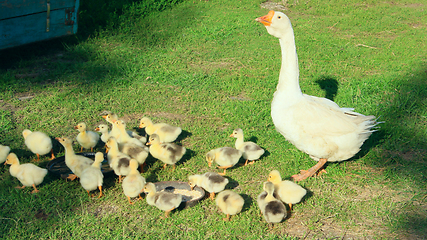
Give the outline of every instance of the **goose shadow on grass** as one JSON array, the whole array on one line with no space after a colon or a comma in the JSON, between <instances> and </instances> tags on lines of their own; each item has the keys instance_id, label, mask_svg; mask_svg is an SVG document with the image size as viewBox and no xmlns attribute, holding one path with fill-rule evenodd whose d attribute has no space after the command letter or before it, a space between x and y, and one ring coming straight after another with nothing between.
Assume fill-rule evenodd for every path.
<instances>
[{"instance_id":1,"label":"goose shadow on grass","mask_svg":"<svg viewBox=\"0 0 427 240\"><path fill-rule=\"evenodd\" d=\"M361 149L356 155L349 159L350 160L354 160L359 159L365 156L370 150L382 142L380 141L385 137L385 133L380 129L376 128L372 135L365 141L361 148ZM324 97L332 101L333 101L336 96L338 92L339 85L338 81L334 78L330 76L322 76L318 80L314 81L318 84L321 89L325 91L325 95ZM327 164L325 167L329 164L327 162Z\"/></svg>"},{"instance_id":2,"label":"goose shadow on grass","mask_svg":"<svg viewBox=\"0 0 427 240\"><path fill-rule=\"evenodd\" d=\"M426 86L427 72L427 65L422 63L419 67L403 76L393 80L394 88L389 89L395 94L384 94L379 109L383 123L381 124L379 134L382 138L382 144L378 146L372 158L367 159L367 164L375 168L385 169L386 172L392 172L391 177L400 180L410 179L413 184L412 188L421 190L423 192L414 192L414 196L405 203L405 208L394 214L395 227L400 231L410 233L413 238L427 239L427 233L425 230L427 227L427 213L425 209L427 202L425 195L427 170L427 159L425 156L427 145L426 133L427 129L425 118L426 114L427 90ZM376 136L372 136L374 141Z\"/></svg>"},{"instance_id":3,"label":"goose shadow on grass","mask_svg":"<svg viewBox=\"0 0 427 240\"><path fill-rule=\"evenodd\" d=\"M381 169L382 172L393 172L389 177L393 179L408 179L414 183L413 189L425 189L425 184L427 173L427 159L425 155L427 147L427 141L425 133L427 128L425 123L427 94L426 82L427 76L427 64L421 64L412 71L393 80L392 84L380 98L375 115L380 116L381 123L376 131L366 140L361 149L354 157L348 160L363 159L364 163L368 166ZM427 213L421 206L426 203L425 192L414 192L414 196L406 201L405 206L412 206L403 209L390 216L393 220L393 226L400 232L408 233L415 238L427 238L427 234L425 230L427 227ZM327 77L317 81L326 92L326 97L334 98L338 87L335 80ZM376 89L372 89L372 94L378 94ZM363 158L369 152L371 157L367 158ZM367 92L364 94L371 94Z\"/></svg>"}]
</instances>

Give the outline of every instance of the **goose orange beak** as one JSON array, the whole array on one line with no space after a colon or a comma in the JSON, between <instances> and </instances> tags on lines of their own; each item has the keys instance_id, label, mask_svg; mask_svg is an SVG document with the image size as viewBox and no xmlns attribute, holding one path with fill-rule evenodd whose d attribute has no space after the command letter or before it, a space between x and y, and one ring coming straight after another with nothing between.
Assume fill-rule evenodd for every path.
<instances>
[{"instance_id":1,"label":"goose orange beak","mask_svg":"<svg viewBox=\"0 0 427 240\"><path fill-rule=\"evenodd\" d=\"M267 15L260 17L256 18L255 20L261 23L265 26L270 26L271 24L271 22L275 12L272 9Z\"/></svg>"},{"instance_id":2,"label":"goose orange beak","mask_svg":"<svg viewBox=\"0 0 427 240\"><path fill-rule=\"evenodd\" d=\"M102 118L106 119L107 117L107 115L103 115Z\"/></svg>"},{"instance_id":3,"label":"goose orange beak","mask_svg":"<svg viewBox=\"0 0 427 240\"><path fill-rule=\"evenodd\" d=\"M95 128L95 131L99 132L100 130L100 128Z\"/></svg>"},{"instance_id":4,"label":"goose orange beak","mask_svg":"<svg viewBox=\"0 0 427 240\"><path fill-rule=\"evenodd\" d=\"M78 126L74 126L74 129L78 129Z\"/></svg>"},{"instance_id":5,"label":"goose orange beak","mask_svg":"<svg viewBox=\"0 0 427 240\"><path fill-rule=\"evenodd\" d=\"M234 137L234 135L232 134L230 135L228 136L230 137Z\"/></svg>"}]
</instances>

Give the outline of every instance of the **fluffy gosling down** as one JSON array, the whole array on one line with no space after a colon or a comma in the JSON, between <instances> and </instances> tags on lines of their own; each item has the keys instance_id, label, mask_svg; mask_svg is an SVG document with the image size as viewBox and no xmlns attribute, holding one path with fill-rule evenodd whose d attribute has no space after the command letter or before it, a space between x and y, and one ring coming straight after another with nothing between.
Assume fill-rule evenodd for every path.
<instances>
[{"instance_id":1,"label":"fluffy gosling down","mask_svg":"<svg viewBox=\"0 0 427 240\"><path fill-rule=\"evenodd\" d=\"M160 142L171 142L175 141L180 134L181 134L182 130L180 127L171 126L171 125L164 123L158 123L154 124L149 118L145 117L143 117L140 121L139 129L140 128L145 128L145 131L148 135L157 134L159 137Z\"/></svg>"},{"instance_id":2,"label":"fluffy gosling down","mask_svg":"<svg viewBox=\"0 0 427 240\"><path fill-rule=\"evenodd\" d=\"M266 151L256 144L256 143L248 141L249 142L244 142L244 139L243 130L239 128L234 130L232 134L229 136L232 137L237 138L235 144L235 148L243 152L242 156L245 160L245 166L249 163L249 164L253 164L255 160L258 160L264 153Z\"/></svg>"},{"instance_id":3,"label":"fluffy gosling down","mask_svg":"<svg viewBox=\"0 0 427 240\"><path fill-rule=\"evenodd\" d=\"M229 181L228 179L214 172L208 172L202 175L194 174L196 175L191 175L188 177L191 190L196 186L202 187L204 189L208 192L210 193L210 199L214 201L215 194L224 190Z\"/></svg>"},{"instance_id":4,"label":"fluffy gosling down","mask_svg":"<svg viewBox=\"0 0 427 240\"><path fill-rule=\"evenodd\" d=\"M287 180L282 181L279 171L275 170L274 170L272 171L271 171L268 177L268 181L273 183L275 188L275 191L280 199L280 200L289 205L290 210L292 210L292 205L300 202L307 192L308 191L299 185L291 181Z\"/></svg>"},{"instance_id":5,"label":"fluffy gosling down","mask_svg":"<svg viewBox=\"0 0 427 240\"><path fill-rule=\"evenodd\" d=\"M244 204L244 200L242 196L230 190L224 190L218 194L215 200L216 204L223 213L226 214L226 218L223 218L224 221L230 221L230 217L231 215L235 215L241 212L242 209Z\"/></svg>"},{"instance_id":6,"label":"fluffy gosling down","mask_svg":"<svg viewBox=\"0 0 427 240\"><path fill-rule=\"evenodd\" d=\"M210 168L213 162L214 162L218 164L218 168L223 169L224 169L223 173L218 173L221 175L225 175L226 173L226 169L230 168L237 164L240 159L242 155L242 151L229 147L222 147L220 148L214 149L210 151L206 154L206 159L208 163L208 165Z\"/></svg>"},{"instance_id":7,"label":"fluffy gosling down","mask_svg":"<svg viewBox=\"0 0 427 240\"><path fill-rule=\"evenodd\" d=\"M40 155L45 155L51 152L51 158L48 160L53 160L55 157L53 153L52 144L51 138L46 134L42 132L37 131L33 132L27 129L24 129L22 133L25 140L25 144L28 148L32 152L37 155L37 161L40 161Z\"/></svg>"},{"instance_id":8,"label":"fluffy gosling down","mask_svg":"<svg viewBox=\"0 0 427 240\"><path fill-rule=\"evenodd\" d=\"M152 183L147 183L144 188L144 192L147 194L146 199L146 200L148 204L156 207L161 210L165 211L165 218L168 218L171 211L177 208L181 204L182 200L182 195L168 192L157 192L156 189L155 185Z\"/></svg>"},{"instance_id":9,"label":"fluffy gosling down","mask_svg":"<svg viewBox=\"0 0 427 240\"><path fill-rule=\"evenodd\" d=\"M175 169L175 164L182 158L186 151L186 148L181 146L174 143L162 143L160 140L159 136L157 134L153 134L149 137L149 141L146 145L150 145L149 150L150 154L155 158L161 160L164 164L163 168L165 169L168 164L173 166L173 169Z\"/></svg>"},{"instance_id":10,"label":"fluffy gosling down","mask_svg":"<svg viewBox=\"0 0 427 240\"><path fill-rule=\"evenodd\" d=\"M138 166L138 162L134 159L131 159L129 165L130 163L130 172L124 179L122 185L123 190L125 195L128 199L129 204L134 204L132 203L130 198L133 198L139 196L138 200L142 199L142 198L140 194L144 191L144 187L146 183L146 181L144 177L140 175L139 171L137 170Z\"/></svg>"},{"instance_id":11,"label":"fluffy gosling down","mask_svg":"<svg viewBox=\"0 0 427 240\"><path fill-rule=\"evenodd\" d=\"M75 154L72 144L74 142L70 139L65 137L60 138L58 137L56 138L55 138L58 142L62 144L65 150L65 163L67 166L73 173L68 175L67 179L74 180L81 177L83 170L89 167L93 164L93 160L84 156Z\"/></svg>"},{"instance_id":12,"label":"fluffy gosling down","mask_svg":"<svg viewBox=\"0 0 427 240\"><path fill-rule=\"evenodd\" d=\"M102 172L101 171L101 165L104 159L104 154L98 151L95 155L95 159L91 166L88 167L84 169L82 173L81 172L80 182L82 186L87 192L89 197L91 197L90 192L94 190L99 189L100 192L98 198L99 198L104 195L103 194L102 190L103 180L104 177Z\"/></svg>"},{"instance_id":13,"label":"fluffy gosling down","mask_svg":"<svg viewBox=\"0 0 427 240\"><path fill-rule=\"evenodd\" d=\"M42 183L44 178L47 174L47 169L41 168L31 163L20 164L18 158L15 153L10 153L6 159L5 165L7 164L11 165L9 170L11 175L19 180L23 186L15 188L22 189L28 186L32 186L34 189L31 193L36 193L40 191L35 187Z\"/></svg>"},{"instance_id":14,"label":"fluffy gosling down","mask_svg":"<svg viewBox=\"0 0 427 240\"><path fill-rule=\"evenodd\" d=\"M8 146L0 145L0 164L5 162L7 157L8 156L10 151L10 147Z\"/></svg>"},{"instance_id":15,"label":"fluffy gosling down","mask_svg":"<svg viewBox=\"0 0 427 240\"><path fill-rule=\"evenodd\" d=\"M80 152L82 152L84 148L85 149L90 149L93 153L93 149L97 144L100 138L100 137L97 132L89 131L88 132L86 124L83 122L81 122L73 128L79 131L79 133L76 138L77 142L81 145L81 149Z\"/></svg>"},{"instance_id":16,"label":"fluffy gosling down","mask_svg":"<svg viewBox=\"0 0 427 240\"><path fill-rule=\"evenodd\" d=\"M117 140L113 137L110 137L107 142L106 144L109 150L107 156L110 167L114 170L114 172L118 177L119 175L119 184L122 180L122 176L127 176L130 172L129 163L131 159L129 156L119 151Z\"/></svg>"},{"instance_id":17,"label":"fluffy gosling down","mask_svg":"<svg viewBox=\"0 0 427 240\"><path fill-rule=\"evenodd\" d=\"M257 202L262 214L267 222L268 223L278 223L282 221L287 215L287 211L285 206L282 201L279 200L274 197L274 184L271 182L265 182L263 186L264 192L261 193L257 198Z\"/></svg>"}]
</instances>

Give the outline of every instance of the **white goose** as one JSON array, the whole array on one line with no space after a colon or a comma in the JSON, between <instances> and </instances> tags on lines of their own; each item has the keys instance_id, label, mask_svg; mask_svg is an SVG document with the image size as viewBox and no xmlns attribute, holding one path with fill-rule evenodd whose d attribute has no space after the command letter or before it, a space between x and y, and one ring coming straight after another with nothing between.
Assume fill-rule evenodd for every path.
<instances>
[{"instance_id":1,"label":"white goose","mask_svg":"<svg viewBox=\"0 0 427 240\"><path fill-rule=\"evenodd\" d=\"M329 99L316 97L308 95L302 93L299 84L299 70L293 30L289 19L284 13L271 11L267 15L256 19L265 26L269 34L278 38L280 43L282 55L282 62L278 85L271 106L271 114L275 127L285 138L299 149L307 154L318 163L308 170L301 170L300 174L292 176L294 180L299 181L311 176L324 166L326 162L334 162L346 160L352 157L358 152L363 143L373 132L372 128L377 124L374 116L366 116L355 112L350 108L341 108L335 103Z\"/></svg>"}]
</instances>

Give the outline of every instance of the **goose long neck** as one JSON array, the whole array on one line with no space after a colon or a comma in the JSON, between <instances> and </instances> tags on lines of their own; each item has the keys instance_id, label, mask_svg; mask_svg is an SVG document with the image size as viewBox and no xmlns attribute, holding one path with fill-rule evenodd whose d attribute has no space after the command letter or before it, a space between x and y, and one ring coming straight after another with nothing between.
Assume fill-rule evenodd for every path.
<instances>
[{"instance_id":1,"label":"goose long neck","mask_svg":"<svg viewBox=\"0 0 427 240\"><path fill-rule=\"evenodd\" d=\"M109 150L109 153L111 153L111 155L116 156L119 152L118 144L116 142L115 144L111 144L111 146Z\"/></svg>"},{"instance_id":2,"label":"goose long neck","mask_svg":"<svg viewBox=\"0 0 427 240\"><path fill-rule=\"evenodd\" d=\"M68 156L70 157L75 155L75 153L73 149L72 144L65 144L64 146L63 144L65 151L66 158Z\"/></svg>"},{"instance_id":3,"label":"goose long neck","mask_svg":"<svg viewBox=\"0 0 427 240\"><path fill-rule=\"evenodd\" d=\"M240 136L236 139L235 146L236 149L240 149L242 146L244 142L244 137L242 136Z\"/></svg>"},{"instance_id":4,"label":"goose long neck","mask_svg":"<svg viewBox=\"0 0 427 240\"><path fill-rule=\"evenodd\" d=\"M299 86L299 72L298 59L296 49L295 41L293 32L291 29L283 38L279 38L281 49L282 58L281 69L279 77L279 82L277 86L277 92L283 92L290 93L299 95L303 96Z\"/></svg>"},{"instance_id":5,"label":"goose long neck","mask_svg":"<svg viewBox=\"0 0 427 240\"><path fill-rule=\"evenodd\" d=\"M155 203L155 193L153 192L149 192L148 194L147 192L146 200L149 205L154 205Z\"/></svg>"}]
</instances>

